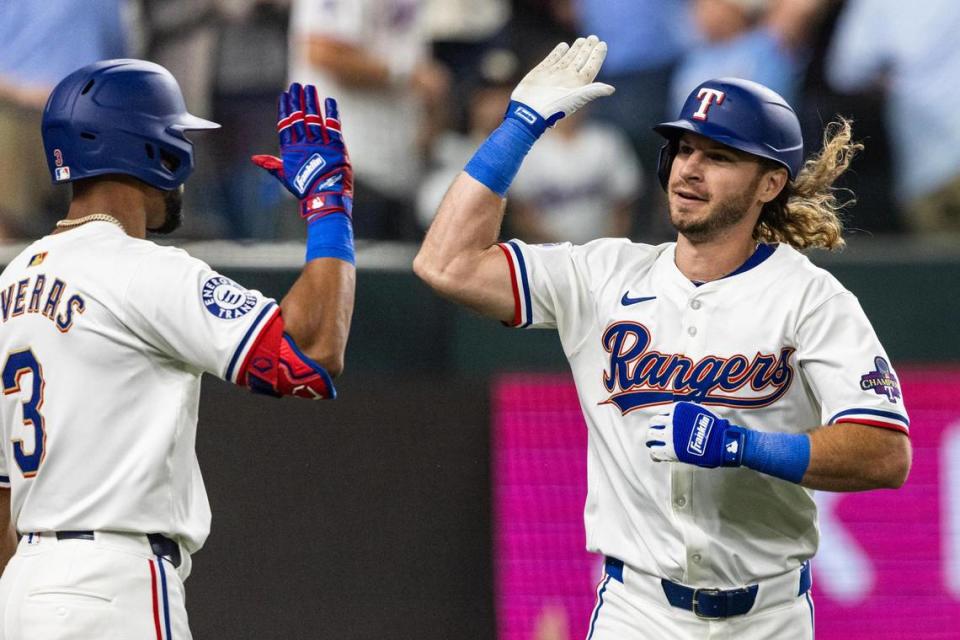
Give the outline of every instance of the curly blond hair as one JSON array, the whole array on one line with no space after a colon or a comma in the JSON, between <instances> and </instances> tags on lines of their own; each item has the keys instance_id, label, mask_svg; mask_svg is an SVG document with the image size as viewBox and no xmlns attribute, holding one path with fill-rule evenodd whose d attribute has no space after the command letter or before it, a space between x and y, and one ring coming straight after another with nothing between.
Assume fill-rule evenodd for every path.
<instances>
[{"instance_id":1,"label":"curly blond hair","mask_svg":"<svg viewBox=\"0 0 960 640\"><path fill-rule=\"evenodd\" d=\"M852 141L851 120L841 117L836 121L832 122L825 128L823 148L819 154L806 161L796 178L787 184L777 198L764 206L753 234L755 240L767 243L785 243L801 250L815 248L838 250L844 248L842 210L856 201L851 191L831 186L847 170L856 153L863 149L863 144ZM846 193L850 196L845 199L838 198L839 193Z\"/></svg>"}]
</instances>

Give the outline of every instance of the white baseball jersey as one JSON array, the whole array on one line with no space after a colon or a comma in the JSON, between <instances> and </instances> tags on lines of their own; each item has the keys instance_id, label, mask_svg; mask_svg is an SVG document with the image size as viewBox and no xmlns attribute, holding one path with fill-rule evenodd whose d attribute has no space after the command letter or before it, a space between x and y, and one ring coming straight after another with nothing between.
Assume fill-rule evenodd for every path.
<instances>
[{"instance_id":1,"label":"white baseball jersey","mask_svg":"<svg viewBox=\"0 0 960 640\"><path fill-rule=\"evenodd\" d=\"M90 530L161 533L178 540L189 553L201 547L209 531L210 510L194 449L201 374L205 372L233 382L258 331L279 310L275 302L256 291L247 291L181 250L130 237L109 222L91 222L69 231L39 239L12 260L0 276L0 362L3 390L0 406L0 478L12 491L12 518L19 532Z\"/></svg>"},{"instance_id":2,"label":"white baseball jersey","mask_svg":"<svg viewBox=\"0 0 960 640\"><path fill-rule=\"evenodd\" d=\"M419 98L409 83L409 77L416 65L427 57L429 42L424 26L422 0L294 0L291 11L289 60L291 81L315 85L321 99L326 96L335 97L343 117L343 134L350 144L350 155L357 179L367 182L389 195L404 197L412 195L418 183L422 163L416 140L423 113ZM359 47L387 64L396 81L385 87L357 87L339 82L333 75L311 63L307 43L311 37L325 37Z\"/></svg>"},{"instance_id":3,"label":"white baseball jersey","mask_svg":"<svg viewBox=\"0 0 960 640\"><path fill-rule=\"evenodd\" d=\"M788 245L760 245L752 258L728 277L696 286L674 265L675 244L652 246L605 238L578 247L568 244L533 246L515 240L501 246L511 265L516 304L515 326L556 328L572 370L588 429L588 492L584 515L588 549L621 559L633 570L695 587L735 588L795 569L816 553L818 542L817 515L811 490L746 468L705 469L684 463L653 463L644 441L648 418L679 399L699 402L733 423L761 431L804 432L826 423L857 422L907 432L909 424L896 376L883 349L855 297L830 275Z\"/></svg>"}]
</instances>

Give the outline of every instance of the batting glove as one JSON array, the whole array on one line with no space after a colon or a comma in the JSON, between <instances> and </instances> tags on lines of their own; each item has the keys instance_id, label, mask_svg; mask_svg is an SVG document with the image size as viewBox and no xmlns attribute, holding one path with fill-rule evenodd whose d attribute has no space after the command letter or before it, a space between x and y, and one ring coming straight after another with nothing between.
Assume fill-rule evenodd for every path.
<instances>
[{"instance_id":1,"label":"batting glove","mask_svg":"<svg viewBox=\"0 0 960 640\"><path fill-rule=\"evenodd\" d=\"M577 39L572 46L561 43L538 65L528 73L513 91L507 116L517 118L532 126L540 125L544 128L551 126L558 120L577 111L596 98L613 94L614 86L594 81L606 56L607 45L595 36Z\"/></svg>"},{"instance_id":2,"label":"batting glove","mask_svg":"<svg viewBox=\"0 0 960 640\"><path fill-rule=\"evenodd\" d=\"M351 163L343 140L336 101L330 97L325 100L326 118L320 111L316 88L311 85L302 86L294 82L287 91L281 94L278 104L278 131L281 158L268 155L255 155L250 160L275 176L300 202L300 214L309 221L340 211L351 217L353 196L353 179Z\"/></svg>"},{"instance_id":3,"label":"batting glove","mask_svg":"<svg viewBox=\"0 0 960 640\"><path fill-rule=\"evenodd\" d=\"M671 406L669 410L650 419L646 436L646 444L654 461L678 461L708 468L741 466L747 429L729 423L698 404L687 402L680 402Z\"/></svg>"}]
</instances>

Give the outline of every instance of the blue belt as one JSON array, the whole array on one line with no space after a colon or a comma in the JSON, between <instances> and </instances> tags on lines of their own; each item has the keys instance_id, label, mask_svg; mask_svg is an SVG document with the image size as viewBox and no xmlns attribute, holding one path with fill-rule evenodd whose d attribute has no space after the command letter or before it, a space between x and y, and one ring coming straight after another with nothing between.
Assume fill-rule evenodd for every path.
<instances>
[{"instance_id":1,"label":"blue belt","mask_svg":"<svg viewBox=\"0 0 960 640\"><path fill-rule=\"evenodd\" d=\"M182 558L178 544L169 538L161 534L146 534L149 543L154 554L158 556L168 558L175 568L179 568ZM88 540L95 540L95 533L92 531L57 531L55 533L57 540L67 540L71 539Z\"/></svg>"},{"instance_id":2,"label":"blue belt","mask_svg":"<svg viewBox=\"0 0 960 640\"><path fill-rule=\"evenodd\" d=\"M662 578L661 585L667 600L671 606L693 612L698 617L706 619L721 619L747 613L755 603L759 585L753 585L737 589L726 590L716 589L693 588ZM619 582L623 583L623 562L607 556L605 564L607 574ZM801 569L797 597L805 594L811 587L810 563L805 562Z\"/></svg>"}]
</instances>

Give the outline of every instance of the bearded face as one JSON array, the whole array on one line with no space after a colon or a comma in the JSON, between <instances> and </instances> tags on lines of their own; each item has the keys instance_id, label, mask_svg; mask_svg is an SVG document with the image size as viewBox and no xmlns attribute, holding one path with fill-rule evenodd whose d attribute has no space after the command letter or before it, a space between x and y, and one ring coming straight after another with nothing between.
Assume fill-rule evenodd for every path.
<instances>
[{"instance_id":1,"label":"bearded face","mask_svg":"<svg viewBox=\"0 0 960 640\"><path fill-rule=\"evenodd\" d=\"M767 170L755 157L695 134L685 134L678 142L678 148L672 164L668 186L668 203L671 223L677 231L691 241L697 243L705 242L720 236L726 231L742 223L747 216L758 215L761 203L758 196L759 186Z\"/></svg>"}]
</instances>

